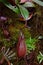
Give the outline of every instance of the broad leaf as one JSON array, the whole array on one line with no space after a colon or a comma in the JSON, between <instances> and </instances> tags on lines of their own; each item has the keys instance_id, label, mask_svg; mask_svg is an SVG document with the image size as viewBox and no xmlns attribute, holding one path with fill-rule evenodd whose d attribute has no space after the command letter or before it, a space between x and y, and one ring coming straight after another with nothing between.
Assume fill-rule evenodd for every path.
<instances>
[{"instance_id":1,"label":"broad leaf","mask_svg":"<svg viewBox=\"0 0 43 65\"><path fill-rule=\"evenodd\" d=\"M18 5L20 10L21 14L25 20L27 20L29 16L29 14L28 10L24 7L20 5Z\"/></svg>"},{"instance_id":2,"label":"broad leaf","mask_svg":"<svg viewBox=\"0 0 43 65\"><path fill-rule=\"evenodd\" d=\"M35 7L35 5L31 2L26 2L26 3L22 5L25 7Z\"/></svg>"},{"instance_id":3,"label":"broad leaf","mask_svg":"<svg viewBox=\"0 0 43 65\"><path fill-rule=\"evenodd\" d=\"M5 4L6 6L14 12L18 14L20 14L20 11L18 7L14 6L10 5L12 4L7 5L9 4Z\"/></svg>"},{"instance_id":4,"label":"broad leaf","mask_svg":"<svg viewBox=\"0 0 43 65\"><path fill-rule=\"evenodd\" d=\"M43 6L43 2L39 0L32 0L32 1L41 6Z\"/></svg>"},{"instance_id":5,"label":"broad leaf","mask_svg":"<svg viewBox=\"0 0 43 65\"><path fill-rule=\"evenodd\" d=\"M0 0L0 2L4 3L3 4L14 12L18 14L20 14L19 8L15 6L13 6L6 0Z\"/></svg>"}]
</instances>

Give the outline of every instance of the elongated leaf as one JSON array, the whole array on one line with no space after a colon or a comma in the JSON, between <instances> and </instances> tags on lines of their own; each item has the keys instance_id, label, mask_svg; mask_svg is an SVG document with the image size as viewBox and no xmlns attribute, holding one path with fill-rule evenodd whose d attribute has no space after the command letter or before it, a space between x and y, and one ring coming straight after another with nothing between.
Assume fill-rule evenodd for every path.
<instances>
[{"instance_id":1,"label":"elongated leaf","mask_svg":"<svg viewBox=\"0 0 43 65\"><path fill-rule=\"evenodd\" d=\"M29 14L28 10L24 7L20 5L19 6L19 7L21 14L25 20L27 20L29 16Z\"/></svg>"},{"instance_id":2,"label":"elongated leaf","mask_svg":"<svg viewBox=\"0 0 43 65\"><path fill-rule=\"evenodd\" d=\"M31 2L26 2L26 3L22 5L25 7L35 7L35 5Z\"/></svg>"},{"instance_id":3,"label":"elongated leaf","mask_svg":"<svg viewBox=\"0 0 43 65\"><path fill-rule=\"evenodd\" d=\"M43 60L43 55L40 51L37 57L37 61L38 59L39 65Z\"/></svg>"},{"instance_id":4,"label":"elongated leaf","mask_svg":"<svg viewBox=\"0 0 43 65\"><path fill-rule=\"evenodd\" d=\"M14 12L18 14L20 14L19 8L11 5L12 4L7 5L9 4L5 4L6 6Z\"/></svg>"},{"instance_id":5,"label":"elongated leaf","mask_svg":"<svg viewBox=\"0 0 43 65\"><path fill-rule=\"evenodd\" d=\"M39 0L32 0L32 1L41 6L43 6L43 2Z\"/></svg>"},{"instance_id":6,"label":"elongated leaf","mask_svg":"<svg viewBox=\"0 0 43 65\"><path fill-rule=\"evenodd\" d=\"M0 2L4 3L3 4L14 12L18 14L20 14L19 8L15 6L13 6L6 0L0 0Z\"/></svg>"}]
</instances>

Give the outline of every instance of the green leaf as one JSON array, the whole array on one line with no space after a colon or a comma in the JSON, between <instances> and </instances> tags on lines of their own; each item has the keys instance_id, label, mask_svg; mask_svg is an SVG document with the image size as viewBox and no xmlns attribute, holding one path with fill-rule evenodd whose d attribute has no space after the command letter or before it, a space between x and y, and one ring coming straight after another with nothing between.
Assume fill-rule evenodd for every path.
<instances>
[{"instance_id":1,"label":"green leaf","mask_svg":"<svg viewBox=\"0 0 43 65\"><path fill-rule=\"evenodd\" d=\"M6 6L14 12L18 14L20 14L20 11L18 7L14 6L13 6L10 4L5 4Z\"/></svg>"},{"instance_id":2,"label":"green leaf","mask_svg":"<svg viewBox=\"0 0 43 65\"><path fill-rule=\"evenodd\" d=\"M13 6L6 0L0 0L0 2L4 3L3 4L14 12L18 14L20 14L20 11L18 7L14 6Z\"/></svg>"},{"instance_id":3,"label":"green leaf","mask_svg":"<svg viewBox=\"0 0 43 65\"><path fill-rule=\"evenodd\" d=\"M30 38L26 40L27 44L30 43L28 44L32 44L36 42L37 41L34 37L33 40L30 36Z\"/></svg>"},{"instance_id":4,"label":"green leaf","mask_svg":"<svg viewBox=\"0 0 43 65\"><path fill-rule=\"evenodd\" d=\"M25 7L35 7L35 5L31 2L26 2L26 3L22 5Z\"/></svg>"},{"instance_id":5,"label":"green leaf","mask_svg":"<svg viewBox=\"0 0 43 65\"><path fill-rule=\"evenodd\" d=\"M37 61L38 59L39 65L43 60L43 55L40 51L37 57Z\"/></svg>"},{"instance_id":6,"label":"green leaf","mask_svg":"<svg viewBox=\"0 0 43 65\"><path fill-rule=\"evenodd\" d=\"M27 38L26 41L27 49L31 50L35 50L36 46L35 45L36 40L37 41L34 37L32 40L31 36L28 40Z\"/></svg>"},{"instance_id":7,"label":"green leaf","mask_svg":"<svg viewBox=\"0 0 43 65\"><path fill-rule=\"evenodd\" d=\"M29 14L28 10L24 7L20 5L18 5L20 10L21 14L25 20L27 20L29 16Z\"/></svg>"},{"instance_id":8,"label":"green leaf","mask_svg":"<svg viewBox=\"0 0 43 65\"><path fill-rule=\"evenodd\" d=\"M32 1L41 6L43 6L43 2L39 0L32 0Z\"/></svg>"},{"instance_id":9,"label":"green leaf","mask_svg":"<svg viewBox=\"0 0 43 65\"><path fill-rule=\"evenodd\" d=\"M35 44L27 44L27 49L31 50L35 50L36 47Z\"/></svg>"}]
</instances>

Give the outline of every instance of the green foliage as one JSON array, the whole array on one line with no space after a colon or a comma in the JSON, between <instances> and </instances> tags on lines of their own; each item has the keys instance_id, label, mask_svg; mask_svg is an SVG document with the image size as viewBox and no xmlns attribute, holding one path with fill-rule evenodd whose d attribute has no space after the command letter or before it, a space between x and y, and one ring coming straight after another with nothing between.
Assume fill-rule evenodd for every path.
<instances>
[{"instance_id":1,"label":"green foliage","mask_svg":"<svg viewBox=\"0 0 43 65\"><path fill-rule=\"evenodd\" d=\"M43 6L43 2L39 0L32 0L32 1L41 6Z\"/></svg>"},{"instance_id":2,"label":"green foliage","mask_svg":"<svg viewBox=\"0 0 43 65\"><path fill-rule=\"evenodd\" d=\"M24 24L18 21L15 21L13 22L12 18L11 20L9 19L7 22L8 23L8 30L10 34L10 38L11 40L10 41L7 41L6 37L4 36L4 34L3 34L3 30L0 28L0 42L2 42L2 45L4 45L5 47L10 47L13 46L15 43L17 43L18 40L18 37L19 37L19 33L21 29L25 37L25 39L28 39L32 35L30 34L29 28L25 28ZM12 23L14 23L12 24ZM13 24L15 24L13 25Z\"/></svg>"},{"instance_id":3,"label":"green foliage","mask_svg":"<svg viewBox=\"0 0 43 65\"><path fill-rule=\"evenodd\" d=\"M27 20L29 16L29 13L27 9L20 5L18 5L19 7L19 9L21 13L25 20Z\"/></svg>"},{"instance_id":4,"label":"green foliage","mask_svg":"<svg viewBox=\"0 0 43 65\"><path fill-rule=\"evenodd\" d=\"M34 6L36 5L31 2L27 2L22 5L25 7L36 7Z\"/></svg>"},{"instance_id":5,"label":"green foliage","mask_svg":"<svg viewBox=\"0 0 43 65\"><path fill-rule=\"evenodd\" d=\"M43 55L40 51L37 57L39 64L43 61Z\"/></svg>"},{"instance_id":6,"label":"green foliage","mask_svg":"<svg viewBox=\"0 0 43 65\"><path fill-rule=\"evenodd\" d=\"M18 7L13 6L6 0L0 0L0 2L4 3L3 4L14 12L18 14L19 13L20 15L20 12L18 8Z\"/></svg>"},{"instance_id":7,"label":"green foliage","mask_svg":"<svg viewBox=\"0 0 43 65\"><path fill-rule=\"evenodd\" d=\"M10 47L13 46L14 44L17 43L18 40L18 37L19 37L19 33L21 29L23 33L24 34L25 40L26 41L26 45L27 45L27 51L35 50L36 47L36 44L35 44L37 41L41 39L43 39L43 36L40 36L38 37L38 40L36 38L31 38L31 33L29 32L29 29L24 27L24 24L23 24L17 21L15 22L15 20L14 20L14 22L12 21L12 19L10 21L8 21L9 24L8 24L8 30L10 34L10 38L12 39L10 41L7 41L7 39L5 37L3 33L3 30L0 28L0 42L2 42L4 47L5 46L5 47ZM43 6L43 2L41 2L40 0L32 0L33 2L27 2L23 4L22 5L19 3L19 0L15 0L16 4L15 6L12 6L7 0L0 0L0 2L2 2L7 7L12 10L14 12L18 14L21 14L23 16L26 21L29 16L29 13L28 10L26 9L26 7L35 7L35 5L33 3L36 3L36 4ZM43 54L41 52L39 52L38 56L37 56L38 61L40 65L41 62L43 61ZM38 15L40 15L40 9L37 7L36 9L37 9L37 12L36 12ZM22 63L23 61L20 61L19 64L21 64L22 65ZM1 58L2 54L0 54L0 58ZM10 24L11 24L11 27ZM15 17L14 18L15 19ZM14 24L12 25L12 24ZM0 43L0 44L2 44ZM17 6L16 5L17 5ZM5 10L4 11L5 11ZM9 13L8 13L9 14ZM11 14L12 14L12 13ZM14 15L15 16L15 15ZM16 16L17 16L17 15ZM13 17L13 16L12 16Z\"/></svg>"},{"instance_id":8,"label":"green foliage","mask_svg":"<svg viewBox=\"0 0 43 65\"><path fill-rule=\"evenodd\" d=\"M28 51L29 50L35 50L36 46L35 44L37 41L37 39L29 37L31 38L27 39L26 38L26 43Z\"/></svg>"},{"instance_id":9,"label":"green foliage","mask_svg":"<svg viewBox=\"0 0 43 65\"><path fill-rule=\"evenodd\" d=\"M23 6L21 5L19 0L15 0L15 4L17 4L14 6L11 5L7 0L0 0L0 2L2 2L7 7L12 10L14 12L18 14L21 14L24 17L25 20L27 20L29 16L29 11L25 7L34 7L35 6L34 3L31 2L27 2L23 4ZM43 6L43 2L39 0L32 0L34 2L40 5L40 6ZM17 5L17 6L16 5ZM19 6L18 5L19 5Z\"/></svg>"},{"instance_id":10,"label":"green foliage","mask_svg":"<svg viewBox=\"0 0 43 65\"><path fill-rule=\"evenodd\" d=\"M19 22L15 22L15 25L14 26L10 25L9 28L10 35L12 39L12 40L17 41L18 39L20 30L22 30L23 33L25 37L25 39L28 39L31 35L29 31L29 29L24 27L24 24L23 24Z\"/></svg>"},{"instance_id":11,"label":"green foliage","mask_svg":"<svg viewBox=\"0 0 43 65\"><path fill-rule=\"evenodd\" d=\"M14 42L5 40L3 40L3 45L6 47L12 47Z\"/></svg>"},{"instance_id":12,"label":"green foliage","mask_svg":"<svg viewBox=\"0 0 43 65\"><path fill-rule=\"evenodd\" d=\"M0 45L2 42L2 45L6 46L4 47L9 47L14 46L12 45L16 43L15 42L11 40L12 41L7 41L7 40L4 35L3 32L4 31L0 29L0 43L1 41Z\"/></svg>"},{"instance_id":13,"label":"green foliage","mask_svg":"<svg viewBox=\"0 0 43 65\"><path fill-rule=\"evenodd\" d=\"M21 12L21 14L24 18L25 20L28 19L29 13L26 8L21 6L20 4L19 7L17 2L15 6L13 6L6 0L1 0L3 1L0 0L0 2L4 3L3 4L14 12L18 14L20 14ZM16 5L17 5L17 6L16 7ZM22 9L21 10L21 8L22 8ZM23 11L23 12L22 13L22 11Z\"/></svg>"}]
</instances>

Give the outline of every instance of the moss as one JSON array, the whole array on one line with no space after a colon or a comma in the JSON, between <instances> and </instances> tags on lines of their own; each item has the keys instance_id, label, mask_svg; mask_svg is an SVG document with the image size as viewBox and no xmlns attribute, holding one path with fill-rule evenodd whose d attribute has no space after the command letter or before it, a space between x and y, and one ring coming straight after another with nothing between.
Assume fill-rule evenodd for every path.
<instances>
[{"instance_id":1,"label":"moss","mask_svg":"<svg viewBox=\"0 0 43 65\"><path fill-rule=\"evenodd\" d=\"M20 30L22 30L23 33L25 37L25 39L29 38L31 35L29 29L24 27L24 24L22 23L16 22L18 23L14 23L14 25L10 25L8 29L9 29L10 35L13 40L16 41L18 40L18 38Z\"/></svg>"},{"instance_id":2,"label":"moss","mask_svg":"<svg viewBox=\"0 0 43 65\"><path fill-rule=\"evenodd\" d=\"M3 5L3 6L0 7L0 9L3 9L3 13L2 11L3 16L6 16L8 18L7 23L8 24L4 23L6 24L4 25L8 25L6 26L8 31L9 31L11 40L8 42L5 37L3 33L3 29L2 31L0 27L0 40L3 44L4 46L9 47L16 43L18 40L20 30L22 30L23 33L25 37L25 39L30 37L31 35L29 29L24 27L24 22L20 22L18 19L18 15L14 13Z\"/></svg>"}]
</instances>

